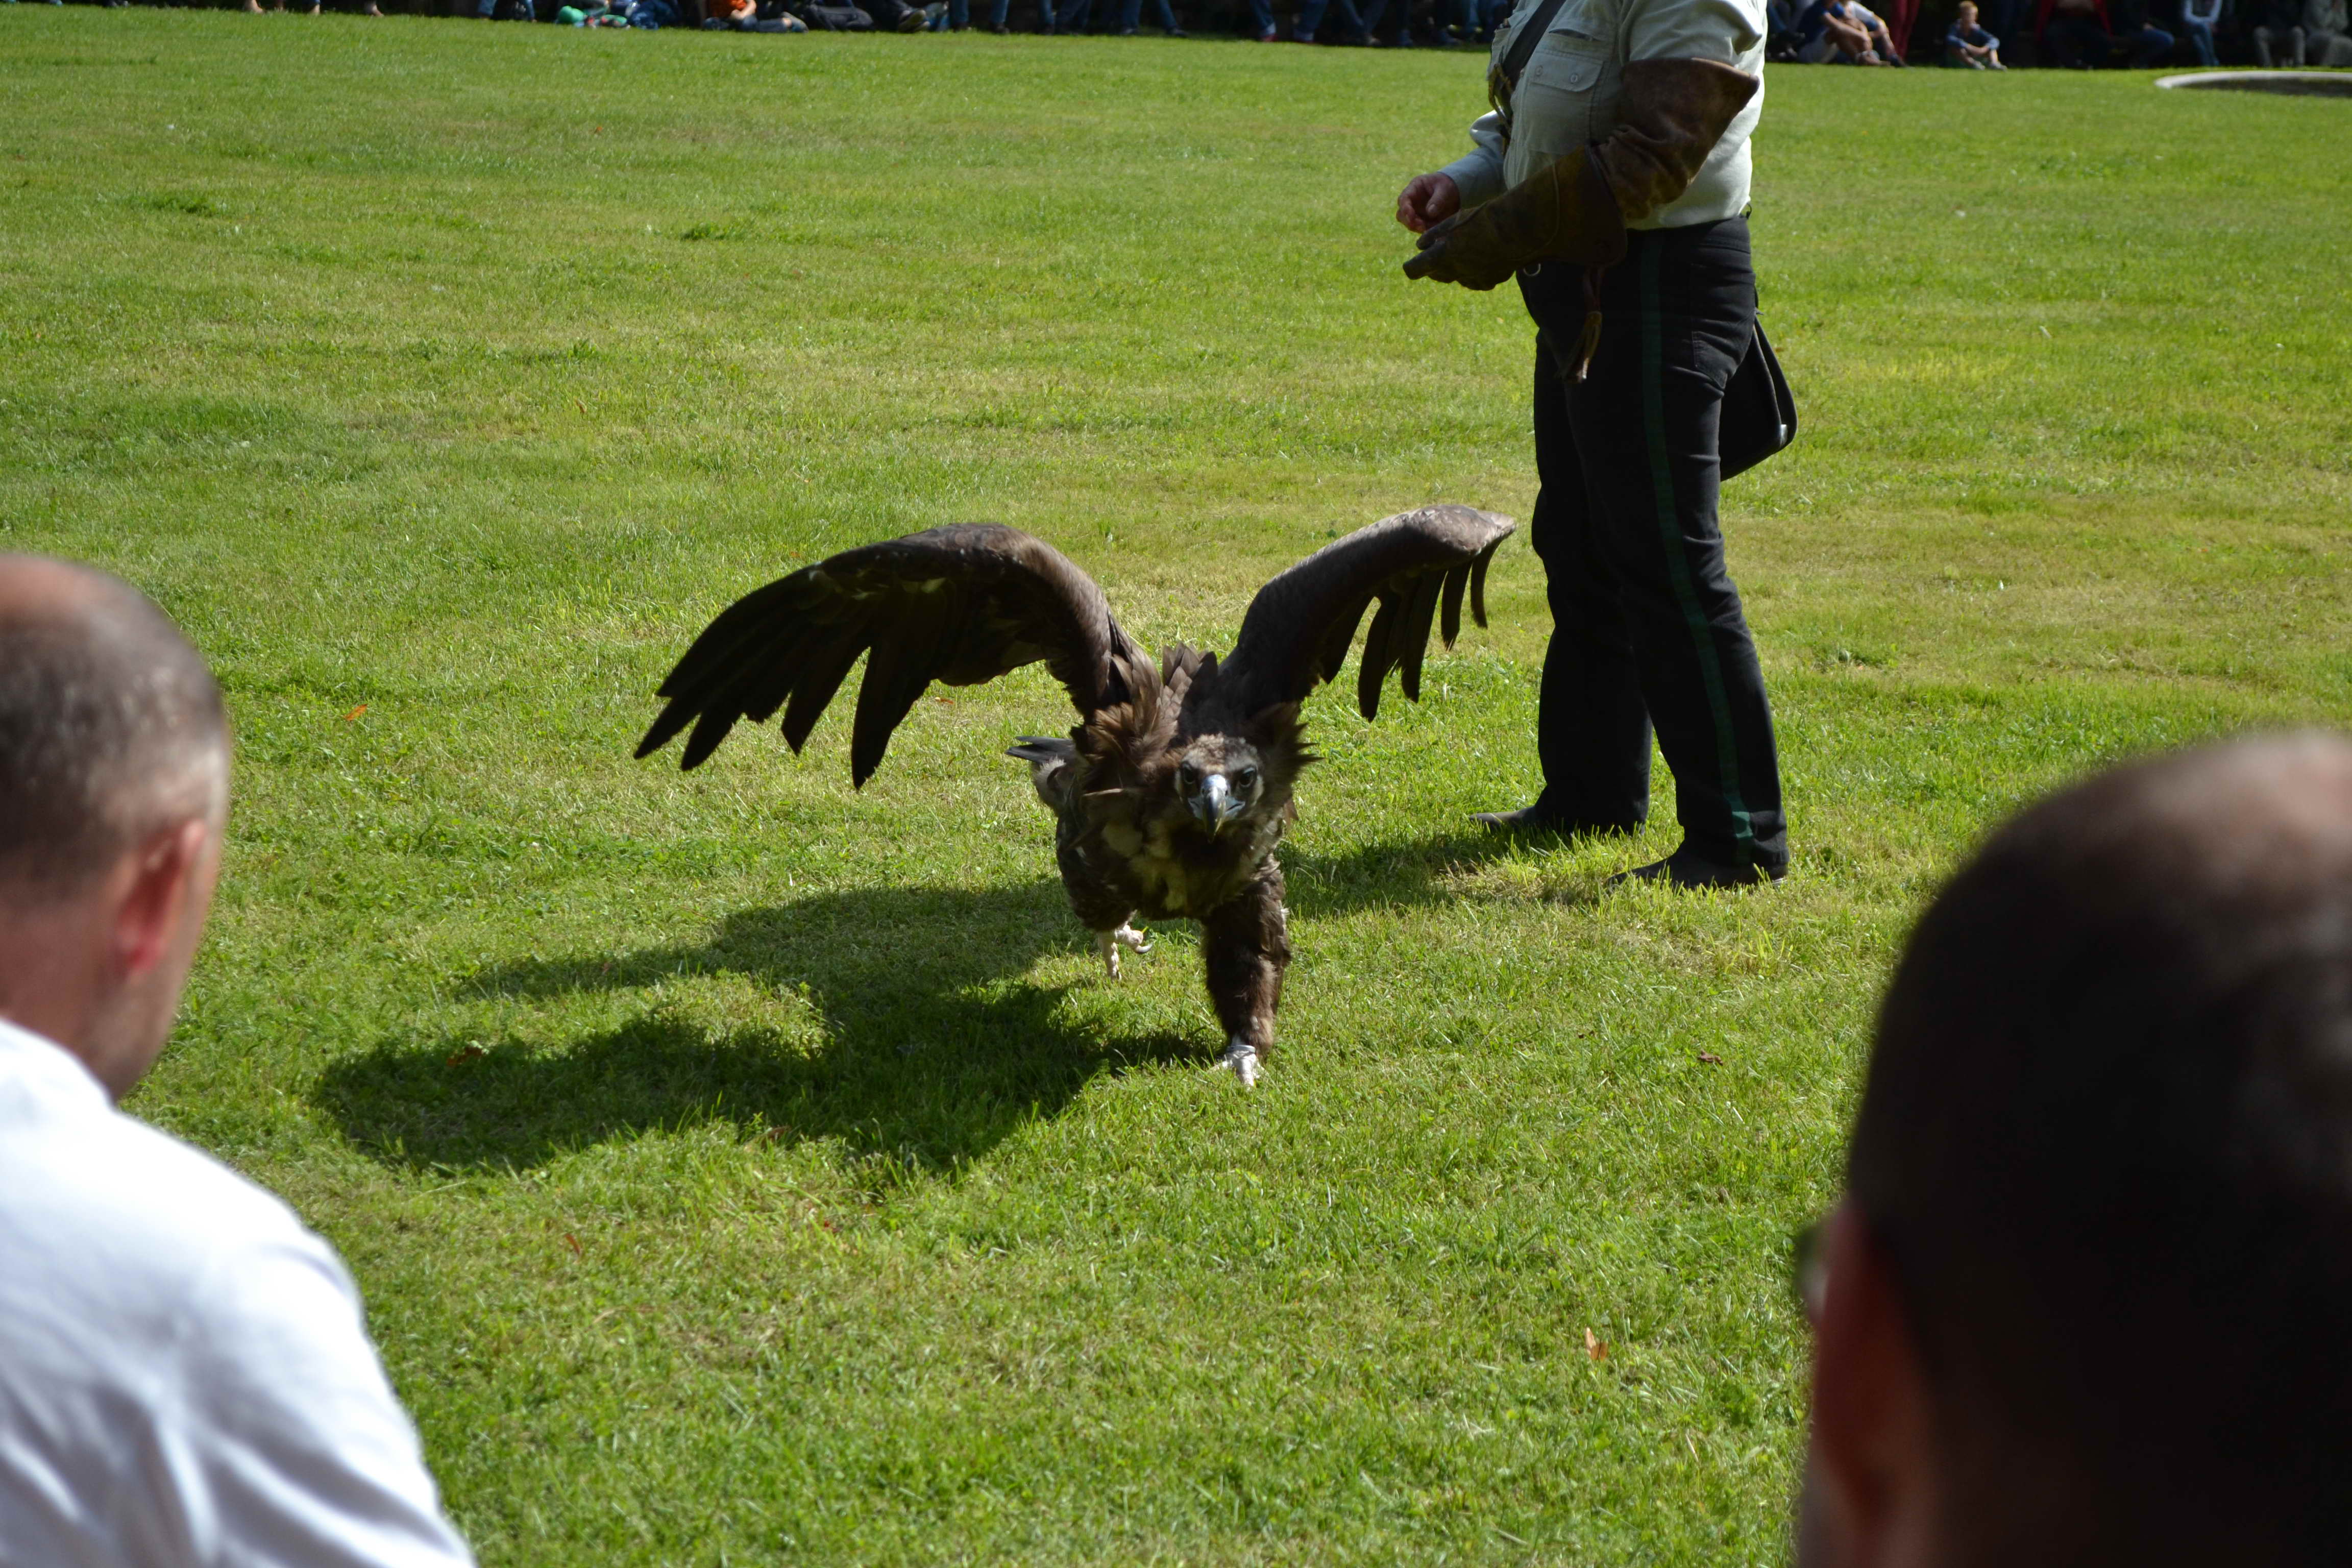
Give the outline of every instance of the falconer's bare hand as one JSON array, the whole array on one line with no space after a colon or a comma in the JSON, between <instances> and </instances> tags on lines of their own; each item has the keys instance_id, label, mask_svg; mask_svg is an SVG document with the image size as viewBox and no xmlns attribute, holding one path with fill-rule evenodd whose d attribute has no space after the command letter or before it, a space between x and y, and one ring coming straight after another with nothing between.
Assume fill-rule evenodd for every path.
<instances>
[{"instance_id":1,"label":"falconer's bare hand","mask_svg":"<svg viewBox=\"0 0 2352 1568\"><path fill-rule=\"evenodd\" d=\"M1461 196L1453 178L1441 173L1418 175L1408 183L1398 197L1397 222L1418 235L1461 210Z\"/></svg>"}]
</instances>

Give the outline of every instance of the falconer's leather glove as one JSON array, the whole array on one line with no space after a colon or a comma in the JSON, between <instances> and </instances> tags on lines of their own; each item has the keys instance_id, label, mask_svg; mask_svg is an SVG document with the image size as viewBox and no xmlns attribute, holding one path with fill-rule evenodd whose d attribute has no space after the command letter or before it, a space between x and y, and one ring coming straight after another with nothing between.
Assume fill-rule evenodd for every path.
<instances>
[{"instance_id":1,"label":"falconer's leather glove","mask_svg":"<svg viewBox=\"0 0 2352 1568\"><path fill-rule=\"evenodd\" d=\"M1580 148L1548 164L1479 208L1453 215L1418 237L1418 254L1403 264L1407 277L1459 283L1474 290L1491 290L1526 265L1546 258L1606 265L1623 254L1625 244L1622 213L1591 149Z\"/></svg>"},{"instance_id":2,"label":"falconer's leather glove","mask_svg":"<svg viewBox=\"0 0 2352 1568\"><path fill-rule=\"evenodd\" d=\"M1449 217L1419 237L1419 254L1404 262L1405 274L1489 290L1528 264L1550 258L1606 267L1623 256L1627 224L1645 217L1683 195L1731 121L1761 86L1757 79L1721 63L1695 59L1631 61L1624 68L1616 127L1606 140L1559 158L1481 207Z\"/></svg>"}]
</instances>

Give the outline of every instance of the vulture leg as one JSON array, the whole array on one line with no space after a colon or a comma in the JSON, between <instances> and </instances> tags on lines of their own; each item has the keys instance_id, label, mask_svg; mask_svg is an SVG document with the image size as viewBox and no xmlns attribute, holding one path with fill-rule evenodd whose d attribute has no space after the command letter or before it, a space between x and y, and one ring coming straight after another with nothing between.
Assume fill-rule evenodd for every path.
<instances>
[{"instance_id":1,"label":"vulture leg","mask_svg":"<svg viewBox=\"0 0 2352 1568\"><path fill-rule=\"evenodd\" d=\"M1228 1039L1221 1062L1235 1073L1244 1088L1254 1087L1263 1058L1270 1052L1284 974L1291 957L1283 898L1285 885L1279 867L1269 861L1261 876L1234 898L1209 913L1202 921L1208 989Z\"/></svg>"},{"instance_id":2,"label":"vulture leg","mask_svg":"<svg viewBox=\"0 0 2352 1568\"><path fill-rule=\"evenodd\" d=\"M1115 980L1118 977L1120 966L1118 948L1129 947L1139 954L1150 952L1150 944L1145 934L1129 924L1123 923L1115 931L1099 931L1093 933L1096 948L1106 968L1107 979Z\"/></svg>"}]
</instances>

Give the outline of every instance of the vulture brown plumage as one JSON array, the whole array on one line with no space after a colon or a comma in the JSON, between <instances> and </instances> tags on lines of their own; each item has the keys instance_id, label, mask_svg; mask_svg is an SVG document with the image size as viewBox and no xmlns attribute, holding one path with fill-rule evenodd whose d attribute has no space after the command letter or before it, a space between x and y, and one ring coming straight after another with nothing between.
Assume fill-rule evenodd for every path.
<instances>
[{"instance_id":1,"label":"vulture brown plumage","mask_svg":"<svg viewBox=\"0 0 2352 1568\"><path fill-rule=\"evenodd\" d=\"M1391 671L1415 701L1432 623L1449 648L1457 636L1465 591L1476 623L1485 626L1484 576L1512 521L1463 505L1433 505L1391 517L1335 542L1267 582L1252 601L1232 653L1223 658L1178 644L1152 661L1115 620L1096 582L1047 543L1003 525L950 525L844 552L746 595L705 628L657 689L667 702L636 750L645 758L689 729L680 765L696 768L742 718L764 722L782 709L782 733L797 752L861 654L868 661L855 707L851 774L861 786L881 763L893 731L931 682L971 686L1043 659L1067 691L1081 718L1066 737L1022 737L1009 753L1030 763L1035 793L1055 815L1057 863L1071 903L1115 979L1120 947L1144 948L1133 919L1189 918L1202 922L1208 988L1228 1040L1223 1060L1248 1086L1269 1051L1289 946L1277 847L1307 762L1300 705L1318 685L1339 677L1365 612L1377 604L1357 677L1358 709L1371 720Z\"/></svg>"}]
</instances>

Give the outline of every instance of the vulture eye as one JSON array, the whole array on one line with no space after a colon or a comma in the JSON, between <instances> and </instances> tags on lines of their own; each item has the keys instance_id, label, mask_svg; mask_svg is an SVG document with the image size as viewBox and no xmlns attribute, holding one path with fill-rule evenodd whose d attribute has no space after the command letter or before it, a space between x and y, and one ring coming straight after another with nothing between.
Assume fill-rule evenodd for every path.
<instances>
[{"instance_id":1,"label":"vulture eye","mask_svg":"<svg viewBox=\"0 0 2352 1568\"><path fill-rule=\"evenodd\" d=\"M1234 783L1238 789L1246 790L1254 785L1257 777L1257 770L1253 767L1244 767L1235 771L1234 774Z\"/></svg>"},{"instance_id":2,"label":"vulture eye","mask_svg":"<svg viewBox=\"0 0 2352 1568\"><path fill-rule=\"evenodd\" d=\"M1180 780L1188 789L1196 785L1200 777L1198 769L1188 762L1180 765Z\"/></svg>"}]
</instances>

